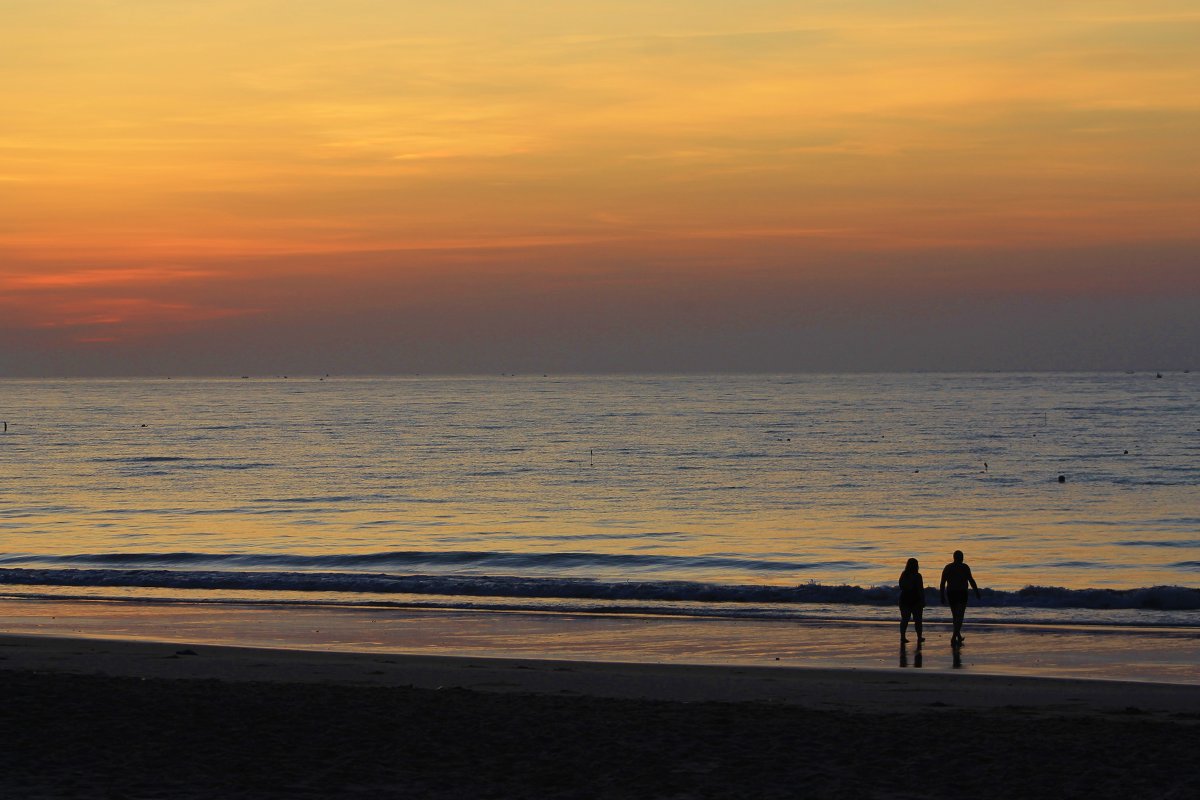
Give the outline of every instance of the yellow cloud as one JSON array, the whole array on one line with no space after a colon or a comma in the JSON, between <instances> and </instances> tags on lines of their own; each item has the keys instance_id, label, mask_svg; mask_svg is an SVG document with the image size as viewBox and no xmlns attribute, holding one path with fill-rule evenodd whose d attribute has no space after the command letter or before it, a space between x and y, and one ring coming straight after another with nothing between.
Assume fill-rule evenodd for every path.
<instances>
[{"instance_id":1,"label":"yellow cloud","mask_svg":"<svg viewBox=\"0 0 1200 800\"><path fill-rule=\"evenodd\" d=\"M763 230L837 230L844 246L869 249L917 242L980 247L1096 235L1116 240L1195 237L1198 169L1192 153L1200 115L1199 14L1186 2L1031 3L749 2L554 4L539 2L417 4L361 0L336 6L264 0L202 3L65 1L9 3L0 37L0 100L7 112L0 124L0 247L28 258L145 258L227 253L326 252L667 237L752 236Z\"/></svg>"}]
</instances>

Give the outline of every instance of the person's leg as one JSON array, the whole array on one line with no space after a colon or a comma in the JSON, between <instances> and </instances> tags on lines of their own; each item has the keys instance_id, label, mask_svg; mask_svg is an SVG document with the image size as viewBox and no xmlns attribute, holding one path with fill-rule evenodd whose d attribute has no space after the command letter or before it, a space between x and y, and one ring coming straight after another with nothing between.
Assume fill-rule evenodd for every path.
<instances>
[{"instance_id":1,"label":"person's leg","mask_svg":"<svg viewBox=\"0 0 1200 800\"><path fill-rule=\"evenodd\" d=\"M918 643L924 641L923 632L923 609L919 607L913 610L913 618L918 641Z\"/></svg>"},{"instance_id":2,"label":"person's leg","mask_svg":"<svg viewBox=\"0 0 1200 800\"><path fill-rule=\"evenodd\" d=\"M961 630L965 614L965 605L956 604L951 606L953 621L953 628L952 641L962 641Z\"/></svg>"},{"instance_id":3,"label":"person's leg","mask_svg":"<svg viewBox=\"0 0 1200 800\"><path fill-rule=\"evenodd\" d=\"M910 609L906 608L901 608L901 625L900 634L902 643L907 642L906 633L909 623L910 617L912 613Z\"/></svg>"}]
</instances>

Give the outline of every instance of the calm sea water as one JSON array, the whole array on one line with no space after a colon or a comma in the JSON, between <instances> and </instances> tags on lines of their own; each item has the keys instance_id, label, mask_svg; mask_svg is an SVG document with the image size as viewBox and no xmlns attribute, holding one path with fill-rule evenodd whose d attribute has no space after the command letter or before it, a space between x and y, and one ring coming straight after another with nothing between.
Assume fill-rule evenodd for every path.
<instances>
[{"instance_id":1,"label":"calm sea water","mask_svg":"<svg viewBox=\"0 0 1200 800\"><path fill-rule=\"evenodd\" d=\"M1200 624L1200 373L1076 374L390 378L0 381L0 538L0 590L7 594L310 603L362 603L767 616L892 614L894 581L908 556L920 559L927 584L934 584L953 549L963 549L986 593L980 612L1004 619Z\"/></svg>"}]
</instances>

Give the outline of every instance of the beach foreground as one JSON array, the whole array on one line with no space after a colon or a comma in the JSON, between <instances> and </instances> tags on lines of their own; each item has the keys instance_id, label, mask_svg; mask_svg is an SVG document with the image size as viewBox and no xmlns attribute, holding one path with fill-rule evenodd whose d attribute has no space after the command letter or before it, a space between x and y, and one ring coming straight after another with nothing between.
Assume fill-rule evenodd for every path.
<instances>
[{"instance_id":1,"label":"beach foreground","mask_svg":"<svg viewBox=\"0 0 1200 800\"><path fill-rule=\"evenodd\" d=\"M833 797L1017 797L1192 797L1200 795L1200 767L1193 756L1200 741L1200 686L893 671L631 664L312 652L142 642L0 636L0 679L7 707L0 719L0 795L15 797Z\"/></svg>"}]
</instances>

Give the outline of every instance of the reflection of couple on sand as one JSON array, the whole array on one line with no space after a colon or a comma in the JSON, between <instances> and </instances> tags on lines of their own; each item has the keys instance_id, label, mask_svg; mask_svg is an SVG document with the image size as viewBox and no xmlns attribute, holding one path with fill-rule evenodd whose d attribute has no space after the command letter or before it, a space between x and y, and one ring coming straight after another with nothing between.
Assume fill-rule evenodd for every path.
<instances>
[{"instance_id":1,"label":"reflection of couple on sand","mask_svg":"<svg viewBox=\"0 0 1200 800\"><path fill-rule=\"evenodd\" d=\"M974 589L977 598L981 598L980 591L968 565L964 563L962 551L954 551L953 562L945 566L941 574L940 591L942 605L950 605L953 619L952 645L961 645L964 641L961 631L968 599L968 586ZM914 624L919 642L924 641L922 630L925 601L924 585L917 559L909 558L899 579L901 623L901 644L909 642L906 633L911 618Z\"/></svg>"}]
</instances>

